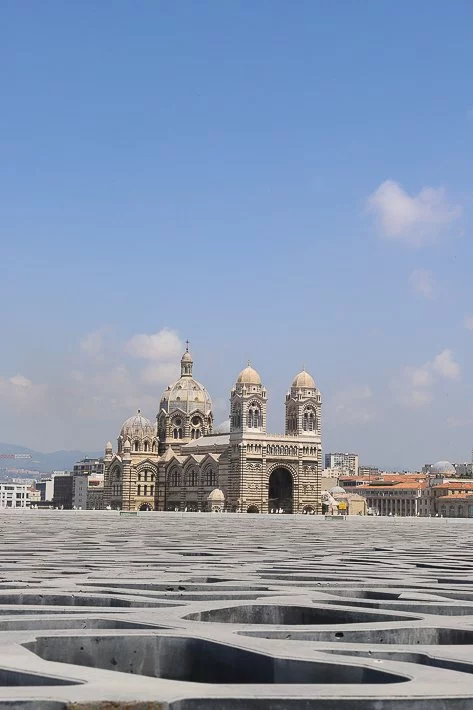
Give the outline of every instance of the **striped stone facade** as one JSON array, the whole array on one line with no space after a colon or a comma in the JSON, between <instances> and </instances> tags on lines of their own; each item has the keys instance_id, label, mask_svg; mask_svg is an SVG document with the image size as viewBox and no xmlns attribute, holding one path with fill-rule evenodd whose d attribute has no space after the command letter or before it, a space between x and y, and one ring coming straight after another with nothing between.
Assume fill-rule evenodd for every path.
<instances>
[{"instance_id":1,"label":"striped stone facade","mask_svg":"<svg viewBox=\"0 0 473 710\"><path fill-rule=\"evenodd\" d=\"M322 458L321 433L321 396L311 376L305 370L296 376L286 397L286 434L275 435L266 433L267 393L258 374L250 365L241 372L231 392L230 432L216 434L212 432L211 400L206 390L192 376L192 359L187 350L181 362L181 378L164 392L154 426L139 412L124 423L120 434L116 454L108 442L105 453L105 506L127 510L152 510L215 511L262 513L320 513Z\"/></svg>"}]
</instances>

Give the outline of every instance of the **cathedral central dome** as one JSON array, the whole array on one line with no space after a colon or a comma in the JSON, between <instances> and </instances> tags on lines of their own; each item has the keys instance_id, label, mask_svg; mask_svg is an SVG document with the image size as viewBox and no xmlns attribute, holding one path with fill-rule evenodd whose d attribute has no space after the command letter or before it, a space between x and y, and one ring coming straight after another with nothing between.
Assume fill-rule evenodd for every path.
<instances>
[{"instance_id":1,"label":"cathedral central dome","mask_svg":"<svg viewBox=\"0 0 473 710\"><path fill-rule=\"evenodd\" d=\"M208 416L211 412L212 404L210 396L205 387L193 377L192 372L193 360L191 355L187 349L181 359L181 377L173 384L166 389L161 398L160 405L160 409L169 414L177 409L187 414L197 410Z\"/></svg>"}]
</instances>

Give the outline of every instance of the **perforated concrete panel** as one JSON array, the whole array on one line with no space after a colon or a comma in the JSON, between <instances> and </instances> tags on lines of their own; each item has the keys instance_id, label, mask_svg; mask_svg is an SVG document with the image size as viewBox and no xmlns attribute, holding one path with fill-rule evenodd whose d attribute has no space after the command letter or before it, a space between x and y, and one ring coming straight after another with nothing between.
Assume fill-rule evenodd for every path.
<instances>
[{"instance_id":1,"label":"perforated concrete panel","mask_svg":"<svg viewBox=\"0 0 473 710\"><path fill-rule=\"evenodd\" d=\"M39 710L114 708L192 710L212 709L297 710L472 709L473 701L473 520L353 518L336 524L314 516L145 513L128 518L113 512L51 511L2 511L0 557L0 707Z\"/></svg>"}]
</instances>

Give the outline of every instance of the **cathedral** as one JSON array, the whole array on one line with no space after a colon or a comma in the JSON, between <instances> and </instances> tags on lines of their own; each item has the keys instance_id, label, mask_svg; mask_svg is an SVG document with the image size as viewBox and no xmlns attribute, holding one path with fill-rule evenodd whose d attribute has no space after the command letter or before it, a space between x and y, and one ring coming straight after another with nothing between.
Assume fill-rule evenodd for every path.
<instances>
[{"instance_id":1,"label":"cathedral","mask_svg":"<svg viewBox=\"0 0 473 710\"><path fill-rule=\"evenodd\" d=\"M118 436L116 453L109 441L105 449L105 506L126 511L140 510L268 513L297 513L316 514L321 512L321 396L311 375L304 370L295 377L285 398L285 434L268 434L266 430L267 416L267 392L257 371L249 365L238 375L230 396L230 429L224 433L213 432L212 402L208 391L193 377L193 359L187 348L181 359L181 377L162 393L155 424L139 412L125 421Z\"/></svg>"}]
</instances>

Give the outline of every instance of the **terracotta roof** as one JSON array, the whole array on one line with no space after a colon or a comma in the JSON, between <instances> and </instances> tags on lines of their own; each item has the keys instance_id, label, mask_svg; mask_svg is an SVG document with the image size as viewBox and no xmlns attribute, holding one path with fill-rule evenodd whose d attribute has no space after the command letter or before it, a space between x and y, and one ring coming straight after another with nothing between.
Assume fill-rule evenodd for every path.
<instances>
[{"instance_id":1,"label":"terracotta roof","mask_svg":"<svg viewBox=\"0 0 473 710\"><path fill-rule=\"evenodd\" d=\"M444 483L434 486L434 491L439 489L446 490L448 489L453 490L469 490L473 491L473 481L457 481L453 482L448 482Z\"/></svg>"},{"instance_id":2,"label":"terracotta roof","mask_svg":"<svg viewBox=\"0 0 473 710\"><path fill-rule=\"evenodd\" d=\"M389 491L397 490L398 491L408 489L423 489L427 488L427 483L424 481L407 481L405 482L392 484L390 485L370 485L360 486L356 488L357 491L361 490L368 491L374 491L378 490Z\"/></svg>"}]
</instances>

